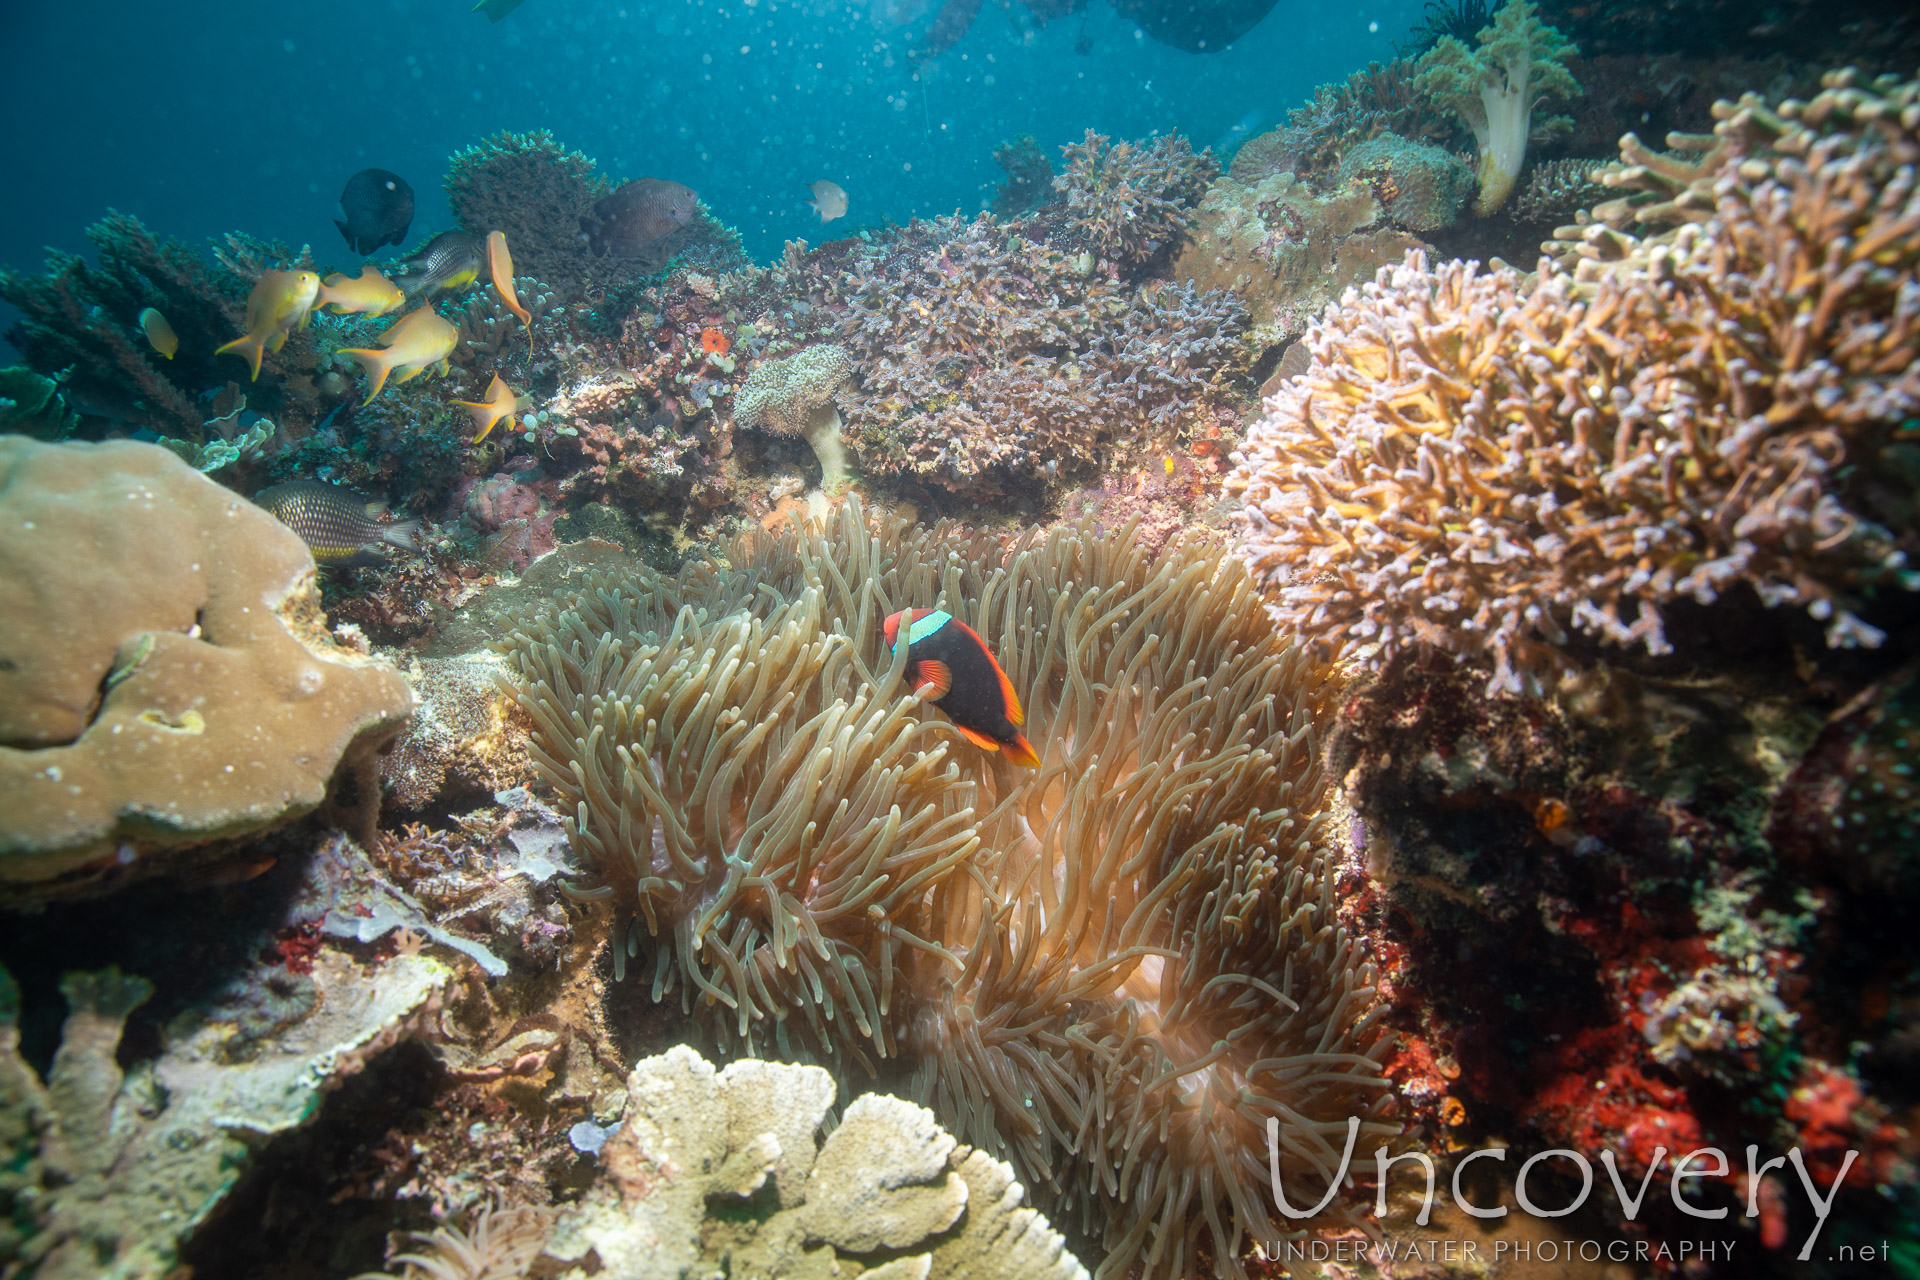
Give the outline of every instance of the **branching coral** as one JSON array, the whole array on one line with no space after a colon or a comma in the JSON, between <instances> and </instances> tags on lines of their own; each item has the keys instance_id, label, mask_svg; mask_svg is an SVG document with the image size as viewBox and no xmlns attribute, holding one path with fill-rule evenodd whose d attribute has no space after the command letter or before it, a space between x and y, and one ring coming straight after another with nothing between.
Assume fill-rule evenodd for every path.
<instances>
[{"instance_id":1,"label":"branching coral","mask_svg":"<svg viewBox=\"0 0 1920 1280\"><path fill-rule=\"evenodd\" d=\"M1872 185L1853 157L1810 166L1799 185L1772 181L1746 205L1729 196L1727 225L1688 229L1645 270L1615 270L1586 285L1550 265L1530 295L1517 274L1453 262L1430 271L1419 254L1332 310L1308 338L1315 358L1309 373L1280 387L1229 485L1244 497L1245 554L1259 577L1277 588L1276 620L1337 650L1370 646L1376 663L1409 649L1434 649L1494 665L1490 690L1517 690L1564 666L1567 627L1667 652L1661 606L1682 596L1705 602L1744 582L1768 604L1797 603L1825 622L1830 645L1878 645L1882 635L1853 612L1874 584L1902 582L1915 527L1882 528L1866 516L1852 469L1891 445L1901 418L1920 409L1920 312L1911 305L1920 263L1920 221L1902 212L1911 194ZM1855 266L1834 245L1867 246Z\"/></svg>"},{"instance_id":2,"label":"branching coral","mask_svg":"<svg viewBox=\"0 0 1920 1280\"><path fill-rule=\"evenodd\" d=\"M949 218L916 225L873 258L858 263L847 287L853 295L840 323L840 341L859 359L861 388L850 395L848 417L865 471L983 497L1093 458L1105 443L1129 437L1170 438L1230 393L1249 365L1241 306L1223 293L1154 284L1133 294L1101 271L1084 271L1059 253L1014 237L986 218L968 224Z\"/></svg>"},{"instance_id":3,"label":"branching coral","mask_svg":"<svg viewBox=\"0 0 1920 1280\"><path fill-rule=\"evenodd\" d=\"M1110 1253L1100 1274L1183 1275L1208 1251L1220 1275L1240 1276L1242 1251L1285 1230L1266 1200L1265 1123L1278 1116L1289 1179L1325 1186L1352 1115L1383 1134L1369 967L1337 925L1322 806L1328 782L1313 746L1333 685L1276 636L1247 577L1209 544L1185 541L1150 559L1130 539L1075 526L1013 539L868 521L851 501L825 534L743 538L724 563L591 582L516 633L511 643L538 766L560 794L573 842L621 916L615 966L638 962L658 999L675 994L721 1048L874 1069L898 1059L916 1095L965 1141L1005 1154L1052 1212L1073 1212ZM903 685L903 655L884 651L880 619L903 606L953 610L984 636L1020 692L1043 767L1024 771L969 746Z\"/></svg>"},{"instance_id":4,"label":"branching coral","mask_svg":"<svg viewBox=\"0 0 1920 1280\"><path fill-rule=\"evenodd\" d=\"M1065 147L1066 170L1053 183L1065 202L1068 225L1100 254L1133 271L1176 246L1208 184L1220 173L1210 150L1195 154L1186 139L1178 134L1158 136L1145 144L1124 141L1113 145L1107 137L1089 130L1082 142Z\"/></svg>"},{"instance_id":5,"label":"branching coral","mask_svg":"<svg viewBox=\"0 0 1920 1280\"><path fill-rule=\"evenodd\" d=\"M1479 191L1474 207L1481 216L1498 210L1507 202L1523 165L1528 142L1537 129L1554 128L1556 120L1536 127L1532 115L1542 99L1550 95L1570 97L1582 91L1562 62L1579 51L1554 28L1538 21L1534 5L1524 0L1508 0L1495 14L1491 25L1480 32L1477 50L1450 36L1442 36L1420 63L1421 72L1416 87L1439 107L1457 115L1472 128L1479 147Z\"/></svg>"},{"instance_id":6,"label":"branching coral","mask_svg":"<svg viewBox=\"0 0 1920 1280\"><path fill-rule=\"evenodd\" d=\"M756 367L736 396L736 421L743 425L763 427L779 434L802 436L813 450L822 468L822 488L833 488L846 482L850 475L840 436L842 421L833 397L853 375L853 363L846 349L830 344L813 345L787 358L767 361Z\"/></svg>"}]
</instances>

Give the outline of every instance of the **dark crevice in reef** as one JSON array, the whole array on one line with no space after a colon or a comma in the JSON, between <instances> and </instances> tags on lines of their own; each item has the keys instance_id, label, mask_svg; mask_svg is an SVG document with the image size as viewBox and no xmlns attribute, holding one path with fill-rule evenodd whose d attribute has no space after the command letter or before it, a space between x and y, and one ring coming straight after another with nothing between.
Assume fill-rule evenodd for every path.
<instances>
[{"instance_id":1,"label":"dark crevice in reef","mask_svg":"<svg viewBox=\"0 0 1920 1280\"><path fill-rule=\"evenodd\" d=\"M392 1130L421 1127L443 1086L444 1071L426 1047L409 1041L381 1055L327 1096L310 1124L269 1141L218 1210L187 1243L181 1258L196 1280L253 1280L267 1274L279 1280L339 1280L382 1267L390 1230L427 1230L433 1225L426 1201L370 1198L365 1191L378 1162L377 1147Z\"/></svg>"}]
</instances>

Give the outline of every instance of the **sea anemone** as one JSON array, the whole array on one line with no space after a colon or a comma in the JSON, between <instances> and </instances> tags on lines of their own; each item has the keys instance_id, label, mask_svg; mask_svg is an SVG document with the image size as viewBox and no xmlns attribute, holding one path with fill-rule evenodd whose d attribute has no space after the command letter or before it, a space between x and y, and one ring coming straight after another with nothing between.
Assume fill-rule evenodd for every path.
<instances>
[{"instance_id":1,"label":"sea anemone","mask_svg":"<svg viewBox=\"0 0 1920 1280\"><path fill-rule=\"evenodd\" d=\"M1069 1216L1109 1253L1099 1275L1184 1276L1209 1255L1219 1274L1239 1277L1247 1245L1284 1234L1266 1199L1266 1121L1279 1119L1288 1184L1325 1188L1353 1117L1386 1134L1370 966L1338 924L1322 806L1329 783L1314 746L1334 688L1326 672L1274 634L1246 570L1211 543L1187 539L1149 557L1128 529L1113 537L1079 524L1013 537L869 519L852 500L824 533L745 534L719 563L596 578L529 621L508 643L540 768L559 794L575 848L603 881L581 895L609 899L630 924L617 931L616 967L637 957L657 999L673 994L720 1049L889 1072L966 1142L1006 1156L1056 1221ZM902 607L945 609L973 626L1001 661L1022 701L1042 766L1027 770L971 745L904 683L904 654L885 651L880 620Z\"/></svg>"}]
</instances>

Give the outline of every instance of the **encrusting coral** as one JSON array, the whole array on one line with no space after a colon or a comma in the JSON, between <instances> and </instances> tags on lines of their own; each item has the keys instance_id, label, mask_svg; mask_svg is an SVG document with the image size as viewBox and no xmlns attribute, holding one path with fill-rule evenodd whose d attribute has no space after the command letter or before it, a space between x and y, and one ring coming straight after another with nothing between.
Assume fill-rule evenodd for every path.
<instances>
[{"instance_id":1,"label":"encrusting coral","mask_svg":"<svg viewBox=\"0 0 1920 1280\"><path fill-rule=\"evenodd\" d=\"M850 474L840 435L842 420L834 399L835 394L853 375L853 363L846 349L834 344L812 345L786 358L767 360L754 369L735 397L735 420L742 425L763 427L778 434L800 436L811 446L822 468L822 488L831 489L846 482Z\"/></svg>"},{"instance_id":2,"label":"encrusting coral","mask_svg":"<svg viewBox=\"0 0 1920 1280\"><path fill-rule=\"evenodd\" d=\"M1207 186L1220 172L1210 150L1196 154L1183 135L1161 135L1144 144L1125 141L1116 144L1089 129L1082 142L1064 147L1065 170L1053 183L1064 203L1068 225L1101 255L1131 271L1143 266L1177 244Z\"/></svg>"},{"instance_id":3,"label":"encrusting coral","mask_svg":"<svg viewBox=\"0 0 1920 1280\"><path fill-rule=\"evenodd\" d=\"M1480 32L1476 49L1451 36L1443 36L1421 60L1416 88L1440 108L1457 115L1472 128L1479 148L1479 189L1473 211L1484 216L1505 206L1524 164L1527 145L1536 132L1546 132L1568 123L1556 118L1536 126L1533 113L1547 95L1571 97L1582 90L1563 62L1579 52L1558 30L1539 21L1535 6L1525 0L1509 0L1494 14L1492 24Z\"/></svg>"},{"instance_id":4,"label":"encrusting coral","mask_svg":"<svg viewBox=\"0 0 1920 1280\"><path fill-rule=\"evenodd\" d=\"M0 437L0 614L8 619L0 643L0 880L7 894L57 892L103 874L125 876L197 859L196 848L254 832L317 807L339 770L361 782L359 800L377 807L378 795L360 773L411 712L412 696L393 666L336 644L319 609L313 559L298 536L261 509L203 477L164 449L141 443L52 444Z\"/></svg>"},{"instance_id":5,"label":"encrusting coral","mask_svg":"<svg viewBox=\"0 0 1920 1280\"><path fill-rule=\"evenodd\" d=\"M1462 161L1439 147L1411 142L1394 134L1383 133L1351 149L1344 157L1339 171L1342 184L1362 183L1373 191L1387 217L1397 226L1416 232L1437 230L1451 225L1464 209L1474 190L1474 177Z\"/></svg>"},{"instance_id":6,"label":"encrusting coral","mask_svg":"<svg viewBox=\"0 0 1920 1280\"><path fill-rule=\"evenodd\" d=\"M1878 589L1916 586L1909 559L1920 551L1915 477L1900 463L1920 407L1920 220L1913 214L1920 143L1920 82L1883 79L1868 89L1843 72L1814 101L1769 111L1756 101L1720 104L1713 165L1667 176L1662 205L1622 205L1673 229L1643 242L1602 222L1586 227L1572 270L1548 263L1530 294L1517 273L1411 259L1328 315L1309 340L1315 357L1310 375L1284 387L1252 434L1233 486L1245 494L1246 552L1258 575L1279 588L1276 617L1290 629L1340 648L1375 645L1380 662L1409 647L1492 661L1494 688L1518 689L1563 666L1565 627L1666 652L1661 606L1681 596L1707 603L1744 582L1768 605L1797 604L1825 624L1830 646L1877 646L1883 635L1856 613Z\"/></svg>"},{"instance_id":7,"label":"encrusting coral","mask_svg":"<svg viewBox=\"0 0 1920 1280\"><path fill-rule=\"evenodd\" d=\"M1385 64L1375 62L1338 85L1322 85L1307 104L1289 112L1287 124L1248 139L1233 155L1228 172L1236 181L1251 186L1282 172L1295 173L1301 180L1322 186L1332 183L1348 150L1388 132L1417 143L1445 131L1431 105L1414 87L1419 70L1413 61L1401 57Z\"/></svg>"},{"instance_id":8,"label":"encrusting coral","mask_svg":"<svg viewBox=\"0 0 1920 1280\"><path fill-rule=\"evenodd\" d=\"M558 793L573 844L617 913L615 970L637 964L657 999L675 995L721 1050L897 1072L962 1140L1005 1155L1050 1213L1071 1213L1108 1254L1100 1275L1182 1276L1206 1252L1221 1275L1242 1275L1241 1253L1288 1230L1266 1198L1266 1121L1277 1117L1289 1180L1318 1188L1330 1178L1351 1117L1369 1134L1385 1134L1369 966L1338 925L1322 804L1329 784L1313 745L1334 688L1325 673L1277 637L1247 576L1211 544L1185 540L1150 558L1131 539L1081 526L1011 538L869 520L851 500L824 534L749 535L731 546L725 564L590 579L511 638L536 764ZM1010 675L1043 766L1027 771L973 747L904 686L902 653L885 653L880 620L899 608L948 609L978 630Z\"/></svg>"}]
</instances>

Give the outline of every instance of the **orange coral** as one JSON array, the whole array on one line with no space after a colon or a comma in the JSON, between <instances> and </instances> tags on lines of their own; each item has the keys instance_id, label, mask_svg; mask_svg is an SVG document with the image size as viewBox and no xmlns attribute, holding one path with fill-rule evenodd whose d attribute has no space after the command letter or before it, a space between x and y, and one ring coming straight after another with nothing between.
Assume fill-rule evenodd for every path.
<instances>
[{"instance_id":1,"label":"orange coral","mask_svg":"<svg viewBox=\"0 0 1920 1280\"><path fill-rule=\"evenodd\" d=\"M726 355L730 349L730 341L721 329L710 327L703 330L701 334L701 349L705 354Z\"/></svg>"}]
</instances>

